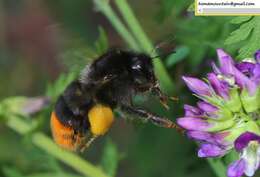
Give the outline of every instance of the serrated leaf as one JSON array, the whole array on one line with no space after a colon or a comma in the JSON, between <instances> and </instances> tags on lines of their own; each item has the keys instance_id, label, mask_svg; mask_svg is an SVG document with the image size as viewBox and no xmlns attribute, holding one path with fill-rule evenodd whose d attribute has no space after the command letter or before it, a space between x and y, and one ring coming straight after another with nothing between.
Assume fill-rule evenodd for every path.
<instances>
[{"instance_id":1,"label":"serrated leaf","mask_svg":"<svg viewBox=\"0 0 260 177\"><path fill-rule=\"evenodd\" d=\"M229 22L233 24L238 24L248 21L253 17L251 16L239 16L234 18Z\"/></svg>"},{"instance_id":2,"label":"serrated leaf","mask_svg":"<svg viewBox=\"0 0 260 177\"><path fill-rule=\"evenodd\" d=\"M243 23L238 29L231 33L231 35L226 39L225 44L225 45L229 45L243 41L247 42L243 45L243 46L239 51L238 59L239 58L243 58L252 57L253 53L260 48L260 42L259 38L260 34L260 17L256 17L256 16L252 18L243 18L237 19L237 17L234 21L235 23L241 21L239 22ZM251 19L249 21L245 22L245 21L249 19Z\"/></svg>"},{"instance_id":3,"label":"serrated leaf","mask_svg":"<svg viewBox=\"0 0 260 177\"><path fill-rule=\"evenodd\" d=\"M109 45L108 42L107 36L105 30L101 27L98 28L99 32L99 36L96 42L95 43L95 47L96 53L100 55L106 52L108 48Z\"/></svg>"},{"instance_id":4,"label":"serrated leaf","mask_svg":"<svg viewBox=\"0 0 260 177\"><path fill-rule=\"evenodd\" d=\"M108 139L105 146L102 157L101 161L101 165L103 169L106 173L107 174L112 177L116 175L117 168L120 157L116 146L112 141Z\"/></svg>"},{"instance_id":5,"label":"serrated leaf","mask_svg":"<svg viewBox=\"0 0 260 177\"><path fill-rule=\"evenodd\" d=\"M244 24L242 24L239 29L236 30L231 33L229 37L225 40L225 45L229 45L232 44L245 40L249 35L252 30L253 30L254 24L250 23L251 24L246 23Z\"/></svg>"}]
</instances>

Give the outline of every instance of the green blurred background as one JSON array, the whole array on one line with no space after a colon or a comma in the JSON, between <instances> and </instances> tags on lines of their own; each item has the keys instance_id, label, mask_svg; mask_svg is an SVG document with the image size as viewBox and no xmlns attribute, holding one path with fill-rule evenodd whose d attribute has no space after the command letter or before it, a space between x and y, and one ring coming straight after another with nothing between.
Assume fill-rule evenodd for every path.
<instances>
[{"instance_id":1,"label":"green blurred background","mask_svg":"<svg viewBox=\"0 0 260 177\"><path fill-rule=\"evenodd\" d=\"M30 97L48 95L54 87L58 87L56 80L64 73L67 78L66 73L76 73L86 64L101 53L108 47L120 47L128 49L129 47L102 13L98 12L91 0L78 0L74 1L62 0L0 0L0 99L21 95ZM242 43L225 46L224 41L238 25L230 23L231 17L196 17L188 9L193 1L175 0L129 0L130 5L141 25L154 45L167 40L167 48L176 48L176 53L162 60L173 81L174 91L169 94L179 96L179 101L170 103L171 110L165 110L155 99L148 95L135 97L135 103L168 118L174 120L183 114L183 103L193 104L195 100L184 85L181 79L181 75L201 76L209 71L210 62L216 58L215 49L221 47L235 56ZM199 159L196 155L196 144L188 139L183 135L174 130L159 128L148 123L144 124L129 119L127 115L117 114L117 119L110 132L105 136L100 138L84 153L78 155L101 168L111 176L128 177L208 177L215 175L205 159ZM82 176L71 167L59 161L44 151L34 146L30 137L36 131L43 132L50 137L49 120L52 105L30 118L37 122L36 128L23 136L8 128L5 123L8 116L0 120L0 176L13 177L29 176L33 177L56 176ZM115 5L111 0L112 8L117 12ZM55 95L51 101L55 102ZM60 93L56 91L54 95Z\"/></svg>"}]
</instances>

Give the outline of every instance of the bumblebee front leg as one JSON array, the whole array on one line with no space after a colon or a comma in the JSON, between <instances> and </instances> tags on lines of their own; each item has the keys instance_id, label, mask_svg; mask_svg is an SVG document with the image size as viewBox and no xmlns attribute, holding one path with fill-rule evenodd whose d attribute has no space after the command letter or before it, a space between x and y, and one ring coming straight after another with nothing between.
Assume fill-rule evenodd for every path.
<instances>
[{"instance_id":1,"label":"bumblebee front leg","mask_svg":"<svg viewBox=\"0 0 260 177\"><path fill-rule=\"evenodd\" d=\"M134 107L132 106L127 106L123 105L122 107L121 105L122 110L131 114L135 114L139 116L142 119L146 121L149 121L155 125L158 126L166 128L175 128L179 129L179 127L174 123L170 120L165 118L160 117L149 112L143 109Z\"/></svg>"},{"instance_id":2,"label":"bumblebee front leg","mask_svg":"<svg viewBox=\"0 0 260 177\"><path fill-rule=\"evenodd\" d=\"M152 93L158 97L159 97L159 99L162 105L167 109L169 109L169 107L167 103L168 101L168 99L174 100L174 101L178 100L178 98L172 97L170 97L164 94L161 90L158 83L156 83L151 89Z\"/></svg>"}]
</instances>

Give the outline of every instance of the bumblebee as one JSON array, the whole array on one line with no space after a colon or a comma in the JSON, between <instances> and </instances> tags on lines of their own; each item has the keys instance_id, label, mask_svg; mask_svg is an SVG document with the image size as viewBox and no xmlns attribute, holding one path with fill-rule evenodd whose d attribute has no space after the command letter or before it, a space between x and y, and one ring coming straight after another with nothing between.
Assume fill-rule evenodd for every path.
<instances>
[{"instance_id":1,"label":"bumblebee","mask_svg":"<svg viewBox=\"0 0 260 177\"><path fill-rule=\"evenodd\" d=\"M132 102L133 95L149 91L159 98L161 102L164 106L167 106L168 97L162 93L154 73L152 62L152 58L146 54L127 51L119 49L112 49L99 57L90 64L85 67L78 78L70 84L69 84L65 90L59 97L55 105L54 110L51 115L51 128L54 141L63 148L73 151L82 151L91 144L92 141L97 137L105 134L111 126L114 120L113 110L118 107L123 112L137 115L137 118L150 122L158 126L169 128L173 128L176 126L172 121L160 117L141 108L135 107Z\"/></svg>"}]
</instances>

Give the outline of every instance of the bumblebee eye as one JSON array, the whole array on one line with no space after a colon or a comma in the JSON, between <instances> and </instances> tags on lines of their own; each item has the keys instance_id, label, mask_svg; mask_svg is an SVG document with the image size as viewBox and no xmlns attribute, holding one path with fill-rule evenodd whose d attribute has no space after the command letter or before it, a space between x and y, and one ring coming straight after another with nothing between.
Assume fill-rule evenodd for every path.
<instances>
[{"instance_id":1,"label":"bumblebee eye","mask_svg":"<svg viewBox=\"0 0 260 177\"><path fill-rule=\"evenodd\" d=\"M139 64L135 65L133 65L132 68L134 70L140 70L141 69L141 65Z\"/></svg>"}]
</instances>

